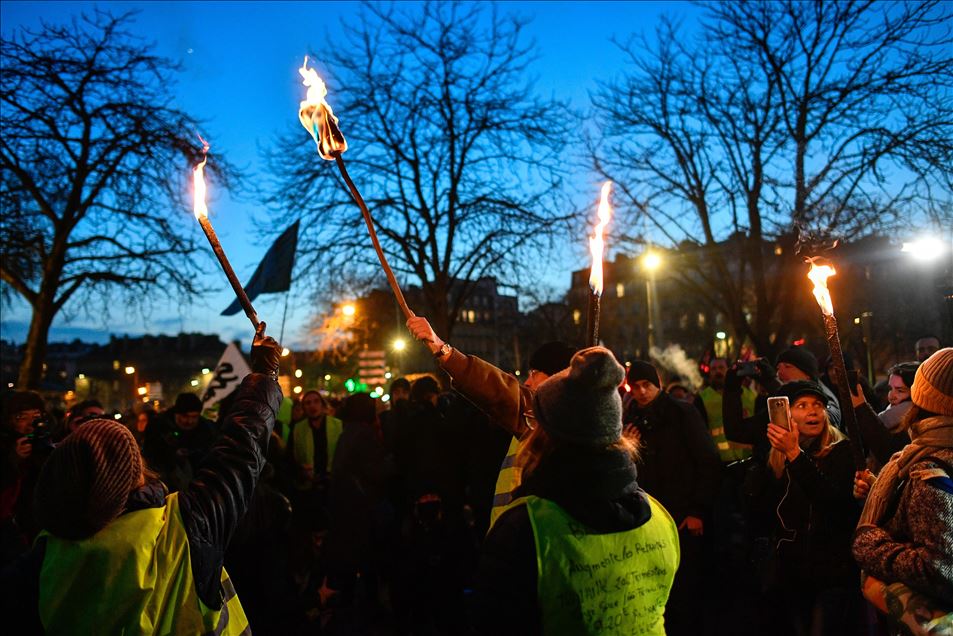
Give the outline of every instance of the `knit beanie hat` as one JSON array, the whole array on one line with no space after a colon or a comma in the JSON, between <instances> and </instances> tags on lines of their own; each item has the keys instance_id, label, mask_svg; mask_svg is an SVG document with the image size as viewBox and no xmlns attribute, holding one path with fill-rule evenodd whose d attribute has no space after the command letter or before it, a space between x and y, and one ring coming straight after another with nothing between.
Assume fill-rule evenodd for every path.
<instances>
[{"instance_id":1,"label":"knit beanie hat","mask_svg":"<svg viewBox=\"0 0 953 636\"><path fill-rule=\"evenodd\" d=\"M661 383L657 369L651 364L647 362L638 360L631 363L628 370L626 379L629 385L634 385L636 381L645 380L655 385L656 387L661 388Z\"/></svg>"},{"instance_id":2,"label":"knit beanie hat","mask_svg":"<svg viewBox=\"0 0 953 636\"><path fill-rule=\"evenodd\" d=\"M41 527L58 537L75 540L91 536L103 528L124 510L129 494L139 485L143 471L142 458L134 437L128 428L112 420L96 419L87 423L65 438L49 456L40 474L34 494L34 506L37 519Z\"/></svg>"},{"instance_id":3,"label":"knit beanie hat","mask_svg":"<svg viewBox=\"0 0 953 636\"><path fill-rule=\"evenodd\" d=\"M817 359L810 351L802 347L791 347L786 350L781 352L776 359L775 366L782 363L787 363L801 370L812 379L816 379L819 375Z\"/></svg>"},{"instance_id":4,"label":"knit beanie hat","mask_svg":"<svg viewBox=\"0 0 953 636\"><path fill-rule=\"evenodd\" d=\"M625 371L610 351L602 347L591 347L580 351L573 356L569 367L551 376L537 388L534 398L534 415L544 430L554 437L567 441L590 446L603 446L617 441L622 434L622 403L618 389L625 376Z\"/></svg>"},{"instance_id":5,"label":"knit beanie hat","mask_svg":"<svg viewBox=\"0 0 953 636\"><path fill-rule=\"evenodd\" d=\"M199 397L193 393L180 393L177 397L172 410L173 413L182 414L199 412L203 411L203 403Z\"/></svg>"},{"instance_id":6,"label":"knit beanie hat","mask_svg":"<svg viewBox=\"0 0 953 636\"><path fill-rule=\"evenodd\" d=\"M529 359L529 369L534 369L551 376L568 367L573 356L576 350L564 342L558 341L551 341L545 343L536 349L531 355Z\"/></svg>"},{"instance_id":7,"label":"knit beanie hat","mask_svg":"<svg viewBox=\"0 0 953 636\"><path fill-rule=\"evenodd\" d=\"M2 411L3 425L9 424L9 419L18 414L24 411L34 410L45 411L45 405L43 399L36 393L32 391L17 391L8 393L3 396L3 406Z\"/></svg>"},{"instance_id":8,"label":"knit beanie hat","mask_svg":"<svg viewBox=\"0 0 953 636\"><path fill-rule=\"evenodd\" d=\"M911 399L914 404L923 409L939 415L953 416L953 348L947 347L936 352L920 365L916 372L913 384L911 388Z\"/></svg>"}]
</instances>

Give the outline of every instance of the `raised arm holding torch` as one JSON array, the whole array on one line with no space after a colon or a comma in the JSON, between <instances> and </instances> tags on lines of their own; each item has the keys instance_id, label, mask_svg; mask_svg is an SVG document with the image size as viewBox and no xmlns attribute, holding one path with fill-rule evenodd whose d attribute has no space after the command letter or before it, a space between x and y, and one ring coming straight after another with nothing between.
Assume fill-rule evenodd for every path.
<instances>
[{"instance_id":1,"label":"raised arm holding torch","mask_svg":"<svg viewBox=\"0 0 953 636\"><path fill-rule=\"evenodd\" d=\"M411 319L416 315L408 306L380 245L370 213L363 198L347 172L342 156L347 149L347 143L338 125L338 121L326 100L327 90L323 81L312 68L307 67L308 58L305 57L303 66L299 69L304 85L308 87L306 99L300 103L299 118L302 125L313 137L317 145L319 155L326 160L334 160L349 189L353 199L360 209L379 260L398 303L406 318Z\"/></svg>"},{"instance_id":2,"label":"raised arm holding torch","mask_svg":"<svg viewBox=\"0 0 953 636\"><path fill-rule=\"evenodd\" d=\"M214 252L245 313L257 331L259 327L259 321L256 311L232 268L208 217L208 209L206 203L206 186L204 178L204 168L207 162L207 153L210 145L200 137L203 144L203 159L195 168L193 172L194 201L193 206L194 213Z\"/></svg>"}]
</instances>

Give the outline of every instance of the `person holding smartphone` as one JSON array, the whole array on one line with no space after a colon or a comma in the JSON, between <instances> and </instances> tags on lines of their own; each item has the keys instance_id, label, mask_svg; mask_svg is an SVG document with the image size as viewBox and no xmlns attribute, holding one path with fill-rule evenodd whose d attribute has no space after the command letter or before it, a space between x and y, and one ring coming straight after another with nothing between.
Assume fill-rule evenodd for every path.
<instances>
[{"instance_id":1,"label":"person holding smartphone","mask_svg":"<svg viewBox=\"0 0 953 636\"><path fill-rule=\"evenodd\" d=\"M858 570L850 555L852 532L859 516L859 508L853 497L854 466L848 440L830 421L827 409L828 395L815 381L794 381L782 386L776 396L788 399L790 407L786 414L775 409L765 431L770 447L764 479L767 492L772 502L774 567L768 581L767 608L772 618L772 633L801 633L846 635L862 633L863 620L862 601L856 585ZM779 624L775 622L777 616L785 616Z\"/></svg>"}]
</instances>

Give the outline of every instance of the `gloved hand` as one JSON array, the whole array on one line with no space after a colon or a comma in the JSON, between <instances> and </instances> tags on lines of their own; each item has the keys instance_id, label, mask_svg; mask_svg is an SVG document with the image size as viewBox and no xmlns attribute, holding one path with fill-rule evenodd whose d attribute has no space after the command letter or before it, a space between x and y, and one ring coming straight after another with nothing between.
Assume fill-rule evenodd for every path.
<instances>
[{"instance_id":1,"label":"gloved hand","mask_svg":"<svg viewBox=\"0 0 953 636\"><path fill-rule=\"evenodd\" d=\"M774 367L764 358L760 358L756 360L756 366L758 370L758 374L754 376L756 381L769 393L774 393L780 388L781 384L777 377L777 373Z\"/></svg>"},{"instance_id":2,"label":"gloved hand","mask_svg":"<svg viewBox=\"0 0 953 636\"><path fill-rule=\"evenodd\" d=\"M265 335L265 331L266 323L260 322L253 341L251 351L251 367L253 372L265 374L274 378L278 377L280 359L282 348L278 342L271 337Z\"/></svg>"},{"instance_id":3,"label":"gloved hand","mask_svg":"<svg viewBox=\"0 0 953 636\"><path fill-rule=\"evenodd\" d=\"M741 393L742 387L741 379L738 375L738 365L737 363L730 366L726 373L724 384L724 393Z\"/></svg>"}]
</instances>

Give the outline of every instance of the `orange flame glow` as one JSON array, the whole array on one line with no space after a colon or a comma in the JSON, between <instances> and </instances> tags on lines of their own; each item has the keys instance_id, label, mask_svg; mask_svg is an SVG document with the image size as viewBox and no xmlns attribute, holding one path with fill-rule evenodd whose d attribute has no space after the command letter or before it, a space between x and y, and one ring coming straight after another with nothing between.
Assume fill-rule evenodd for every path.
<instances>
[{"instance_id":1,"label":"orange flame glow","mask_svg":"<svg viewBox=\"0 0 953 636\"><path fill-rule=\"evenodd\" d=\"M831 296L827 284L827 279L831 276L836 274L836 270L831 265L818 265L811 259L811 268L808 274L808 278L814 283L813 293L824 315L833 316L833 308Z\"/></svg>"},{"instance_id":2,"label":"orange flame glow","mask_svg":"<svg viewBox=\"0 0 953 636\"><path fill-rule=\"evenodd\" d=\"M601 198L598 208L598 222L594 229L594 236L589 238L589 243L592 260L589 282L590 288L596 295L601 296L603 291L603 258L605 245L604 240L604 231L611 217L611 208L609 202L609 196L611 189L612 181L608 181L603 184L601 191Z\"/></svg>"},{"instance_id":3,"label":"orange flame glow","mask_svg":"<svg viewBox=\"0 0 953 636\"><path fill-rule=\"evenodd\" d=\"M208 211L206 203L206 184L204 178L204 168L207 162L207 153L210 146L200 135L199 137L203 144L203 160L194 168L193 175L193 211L196 218L204 217L208 217Z\"/></svg>"},{"instance_id":4,"label":"orange flame glow","mask_svg":"<svg viewBox=\"0 0 953 636\"><path fill-rule=\"evenodd\" d=\"M334 154L340 154L347 150L347 143L338 127L338 120L334 115L332 109L325 99L328 92L324 81L319 77L314 69L307 67L309 57L305 56L303 65L299 70L304 85L308 87L307 94L305 100L300 102L299 111L299 119L303 127L311 134L317 145L320 156L327 160L334 160Z\"/></svg>"}]
</instances>

